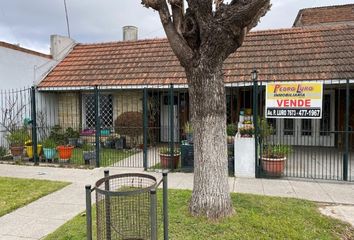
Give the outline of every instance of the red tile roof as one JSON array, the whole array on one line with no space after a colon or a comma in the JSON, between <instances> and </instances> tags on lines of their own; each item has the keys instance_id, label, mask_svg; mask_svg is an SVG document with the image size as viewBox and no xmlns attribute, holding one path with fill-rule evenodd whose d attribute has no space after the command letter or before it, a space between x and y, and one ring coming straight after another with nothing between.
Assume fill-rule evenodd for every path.
<instances>
[{"instance_id":1,"label":"red tile roof","mask_svg":"<svg viewBox=\"0 0 354 240\"><path fill-rule=\"evenodd\" d=\"M278 30L258 31L249 33L242 47L224 62L225 82L230 83L250 80L250 74L253 68L258 68L260 80L325 80L354 79L354 26L332 26L317 28L295 28ZM153 39L130 42L116 42L96 44L78 44L66 58L57 65L39 85L40 88L51 87L75 87L99 85L111 86L128 85L161 84L186 84L185 72L174 55L166 39Z\"/></svg>"},{"instance_id":2,"label":"red tile roof","mask_svg":"<svg viewBox=\"0 0 354 240\"><path fill-rule=\"evenodd\" d=\"M0 47L3 47L18 51L19 51L30 54L41 57L45 58L52 59L52 56L50 55L45 54L38 52L25 48L12 44L0 41Z\"/></svg>"},{"instance_id":3,"label":"red tile roof","mask_svg":"<svg viewBox=\"0 0 354 240\"><path fill-rule=\"evenodd\" d=\"M297 16L293 26L296 27L305 27L317 25L332 24L337 24L341 23L346 24L354 24L354 4L349 4L345 5L329 6L324 7L310 8L300 10Z\"/></svg>"}]
</instances>

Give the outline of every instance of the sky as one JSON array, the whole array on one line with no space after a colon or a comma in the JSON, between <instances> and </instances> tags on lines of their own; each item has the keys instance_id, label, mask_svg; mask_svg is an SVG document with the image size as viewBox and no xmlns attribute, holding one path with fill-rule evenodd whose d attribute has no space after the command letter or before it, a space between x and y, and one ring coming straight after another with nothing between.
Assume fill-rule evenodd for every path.
<instances>
[{"instance_id":1,"label":"sky","mask_svg":"<svg viewBox=\"0 0 354 240\"><path fill-rule=\"evenodd\" d=\"M66 0L69 19L71 37L76 41L82 43L94 43L101 42L118 41L122 40L122 27L126 25L133 25L138 27L139 31L139 39L156 38L161 38L165 36L157 12L146 8L141 5L141 0ZM0 0L0 41L16 44L20 44L20 46L45 53L49 53L49 43L50 35L55 34L67 36L67 29L64 6L64 0ZM262 20L254 30L285 28L291 27L299 10L303 8L354 3L354 0L271 0L273 7Z\"/></svg>"}]
</instances>

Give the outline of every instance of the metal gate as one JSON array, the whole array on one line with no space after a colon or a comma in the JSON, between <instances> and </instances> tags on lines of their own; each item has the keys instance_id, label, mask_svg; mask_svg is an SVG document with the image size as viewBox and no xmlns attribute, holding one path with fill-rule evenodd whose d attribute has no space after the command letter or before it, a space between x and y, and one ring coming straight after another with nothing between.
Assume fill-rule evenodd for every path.
<instances>
[{"instance_id":1,"label":"metal gate","mask_svg":"<svg viewBox=\"0 0 354 240\"><path fill-rule=\"evenodd\" d=\"M323 100L322 108L323 114L321 119L297 119L293 118L277 119L264 119L264 99L258 96L265 96L265 91L264 82L256 82L253 89L254 93L253 101L258 103L256 106L259 112L256 129L256 140L258 144L258 153L256 159L257 176L266 178L277 177L306 178L315 179L349 181L354 181L354 117L354 84L348 80L346 81L332 81L324 83ZM286 161L270 161L268 156L277 154L277 152L286 153ZM268 130L268 134L263 134Z\"/></svg>"}]
</instances>

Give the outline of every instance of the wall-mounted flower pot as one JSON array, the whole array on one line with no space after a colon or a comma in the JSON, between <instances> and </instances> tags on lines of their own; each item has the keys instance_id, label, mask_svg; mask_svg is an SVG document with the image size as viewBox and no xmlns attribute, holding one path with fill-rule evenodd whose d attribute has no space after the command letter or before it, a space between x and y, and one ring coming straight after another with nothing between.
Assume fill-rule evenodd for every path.
<instances>
[{"instance_id":1,"label":"wall-mounted flower pot","mask_svg":"<svg viewBox=\"0 0 354 240\"><path fill-rule=\"evenodd\" d=\"M27 156L31 159L32 159L34 154L33 153L33 146L26 146L26 150ZM37 152L38 156L41 154L42 150L42 145L38 144L37 147Z\"/></svg>"},{"instance_id":2,"label":"wall-mounted flower pot","mask_svg":"<svg viewBox=\"0 0 354 240\"><path fill-rule=\"evenodd\" d=\"M43 148L43 152L45 157L47 160L49 159L53 160L55 158L56 152L57 152L55 148Z\"/></svg>"},{"instance_id":3,"label":"wall-mounted flower pot","mask_svg":"<svg viewBox=\"0 0 354 240\"><path fill-rule=\"evenodd\" d=\"M71 158L74 147L69 145L70 146L66 146L63 145L59 146L57 148L59 154L59 158L62 160L69 160Z\"/></svg>"},{"instance_id":4,"label":"wall-mounted flower pot","mask_svg":"<svg viewBox=\"0 0 354 240\"><path fill-rule=\"evenodd\" d=\"M172 156L168 154L160 154L160 159L161 167L164 169L176 169L178 166L180 155L174 155Z\"/></svg>"}]
</instances>

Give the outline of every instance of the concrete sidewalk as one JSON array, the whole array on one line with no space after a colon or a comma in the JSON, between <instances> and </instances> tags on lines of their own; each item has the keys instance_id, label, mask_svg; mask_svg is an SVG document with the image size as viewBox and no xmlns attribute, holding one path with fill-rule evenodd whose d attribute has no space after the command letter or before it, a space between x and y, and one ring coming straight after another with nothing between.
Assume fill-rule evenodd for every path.
<instances>
[{"instance_id":1,"label":"concrete sidewalk","mask_svg":"<svg viewBox=\"0 0 354 240\"><path fill-rule=\"evenodd\" d=\"M52 232L67 221L76 215L85 210L85 191L84 186L87 184L94 184L97 180L103 176L103 168L100 169L88 170L42 167L19 166L11 165L0 165L0 176L54 180L71 182L72 184L56 192L46 196L22 208L16 210L0 218L0 240L35 239L40 239ZM249 193L272 196L291 197L339 205L353 205L346 207L346 211L352 213L354 210L354 184L321 182L317 181L272 180L266 179L249 179L229 178L231 192ZM169 184L169 188L178 189L192 189L193 183L193 174L183 173L171 173L168 178ZM143 169L134 169L110 168L110 173L113 174L129 172L143 172ZM152 172L148 174L154 175L160 180L161 174Z\"/></svg>"}]
</instances>

